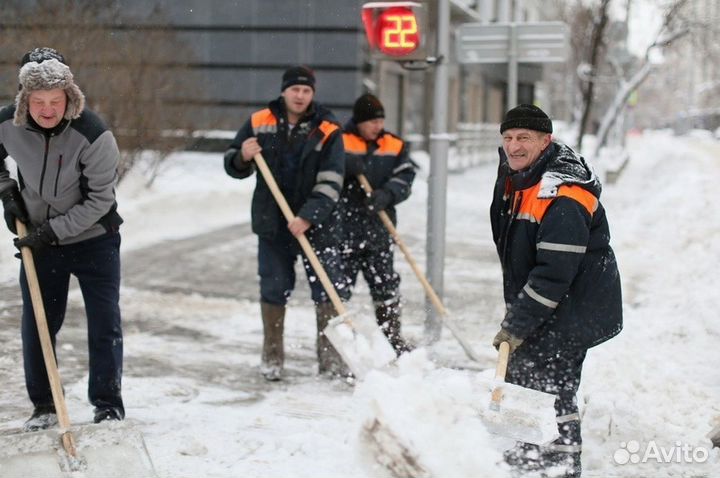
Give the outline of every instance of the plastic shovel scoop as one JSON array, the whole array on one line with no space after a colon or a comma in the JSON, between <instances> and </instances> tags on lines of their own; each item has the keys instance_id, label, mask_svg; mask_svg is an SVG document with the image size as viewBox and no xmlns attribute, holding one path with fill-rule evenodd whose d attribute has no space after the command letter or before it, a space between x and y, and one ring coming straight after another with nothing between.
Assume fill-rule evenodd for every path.
<instances>
[{"instance_id":1,"label":"plastic shovel scoop","mask_svg":"<svg viewBox=\"0 0 720 478\"><path fill-rule=\"evenodd\" d=\"M69 454L63 445L61 438L61 430L55 429L24 433L10 433L0 436L0 475L4 478L16 478L39 477L47 478L64 477L71 478L90 477L116 478L135 477L150 478L156 475L142 435L126 422L103 423L99 424L72 425L72 433L76 444L75 455Z\"/></svg>"},{"instance_id":2,"label":"plastic shovel scoop","mask_svg":"<svg viewBox=\"0 0 720 478\"><path fill-rule=\"evenodd\" d=\"M368 318L358 318L350 320L345 313L330 321L323 332L344 360L357 379L363 379L370 370L382 368L395 360L396 354L387 338L373 320L365 320Z\"/></svg>"},{"instance_id":3,"label":"plastic shovel scoop","mask_svg":"<svg viewBox=\"0 0 720 478\"><path fill-rule=\"evenodd\" d=\"M477 409L488 431L497 435L528 443L539 445L547 445L559 436L554 405L557 396L552 394L541 392L505 382L505 377L509 355L509 346L508 342L502 342L499 347L499 355L495 378L491 391L491 399L487 406L484 401Z\"/></svg>"}]
</instances>

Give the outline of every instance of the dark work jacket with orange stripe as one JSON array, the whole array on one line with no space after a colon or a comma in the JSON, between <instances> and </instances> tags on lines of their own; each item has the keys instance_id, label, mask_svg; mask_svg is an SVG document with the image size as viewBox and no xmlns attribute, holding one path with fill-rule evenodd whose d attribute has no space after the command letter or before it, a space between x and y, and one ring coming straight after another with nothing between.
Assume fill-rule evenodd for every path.
<instances>
[{"instance_id":1,"label":"dark work jacket with orange stripe","mask_svg":"<svg viewBox=\"0 0 720 478\"><path fill-rule=\"evenodd\" d=\"M416 170L415 164L409 157L406 143L399 137L383 130L376 141L366 141L360 134L355 123L351 120L344 126L343 140L346 157L357 156L363 160L365 175L374 190L382 189L391 194L392 201L385 210L395 225L396 215L395 206L409 197ZM377 213L369 210L365 204L366 196L356 177L346 177L344 187L338 207L339 214L343 217L345 238L351 237L366 239L376 237L385 248L389 240L389 234L381 222Z\"/></svg>"},{"instance_id":2,"label":"dark work jacket with orange stripe","mask_svg":"<svg viewBox=\"0 0 720 478\"><path fill-rule=\"evenodd\" d=\"M515 173L509 169L504 151L500 148L500 163L491 210L493 236L502 265L506 311L502 326L514 335L525 340L524 346L533 346L545 350L556 350L560 347L588 348L601 343L619 333L622 328L622 315L620 278L614 254L609 244L609 227L603 206L599 201L601 184L584 160L567 146L553 142L529 168Z\"/></svg>"},{"instance_id":3,"label":"dark work jacket with orange stripe","mask_svg":"<svg viewBox=\"0 0 720 478\"><path fill-rule=\"evenodd\" d=\"M224 156L225 171L231 176L242 179L250 176L255 170L255 162L242 162L234 160L240 153L242 142L255 135L262 150L262 154L295 215L303 218L314 224L308 232L308 237L316 248L337 243L341 235L337 218L331 214L340 196L344 178L344 153L340 127L330 111L313 101L306 114L290 132L284 102L279 98L269 103L268 108L255 112L239 131ZM257 173L257 182L252 201L251 212L253 232L264 238L273 239L280 227L286 227L287 223L261 174ZM295 154L293 167L288 167L288 157ZM294 173L292 178L282 177L290 172Z\"/></svg>"}]
</instances>

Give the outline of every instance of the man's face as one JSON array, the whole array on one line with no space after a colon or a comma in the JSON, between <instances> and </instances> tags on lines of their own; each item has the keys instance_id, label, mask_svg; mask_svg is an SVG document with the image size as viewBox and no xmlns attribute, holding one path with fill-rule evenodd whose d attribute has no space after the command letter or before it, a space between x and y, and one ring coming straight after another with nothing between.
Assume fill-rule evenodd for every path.
<instances>
[{"instance_id":1,"label":"man's face","mask_svg":"<svg viewBox=\"0 0 720 478\"><path fill-rule=\"evenodd\" d=\"M509 166L512 170L517 171L524 169L531 165L541 154L550 143L552 135L527 129L514 128L504 131L502 135L503 143L503 148L506 154Z\"/></svg>"},{"instance_id":2,"label":"man's face","mask_svg":"<svg viewBox=\"0 0 720 478\"><path fill-rule=\"evenodd\" d=\"M295 115L301 116L305 113L313 99L314 91L310 86L304 85L292 85L284 90L281 95L284 99L288 113Z\"/></svg>"},{"instance_id":3,"label":"man's face","mask_svg":"<svg viewBox=\"0 0 720 478\"><path fill-rule=\"evenodd\" d=\"M370 141L375 141L384 127L384 118L377 118L371 120L360 122L362 123L357 124L358 130L360 134L365 140Z\"/></svg>"},{"instance_id":4,"label":"man's face","mask_svg":"<svg viewBox=\"0 0 720 478\"><path fill-rule=\"evenodd\" d=\"M29 112L34 121L41 127L50 129L56 126L60 123L64 116L67 104L67 97L64 89L54 89L50 90L42 90L32 91L29 96Z\"/></svg>"}]
</instances>

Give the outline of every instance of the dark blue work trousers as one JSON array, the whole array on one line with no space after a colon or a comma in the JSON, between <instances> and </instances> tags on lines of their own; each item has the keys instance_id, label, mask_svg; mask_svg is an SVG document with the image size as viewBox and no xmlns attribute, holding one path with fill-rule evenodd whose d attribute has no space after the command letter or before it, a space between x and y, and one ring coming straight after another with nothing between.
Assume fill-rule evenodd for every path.
<instances>
[{"instance_id":1,"label":"dark blue work trousers","mask_svg":"<svg viewBox=\"0 0 720 478\"><path fill-rule=\"evenodd\" d=\"M297 257L302 252L299 243L286 228L282 227L274 239L270 239L259 237L258 258L258 270L260 278L260 295L263 302L278 305L286 305L294 289L296 277L294 267ZM315 251L318 258L339 296L344 300L348 298L348 288L345 284L339 248L335 246L330 246ZM302 257L303 266L306 272L313 302L316 304L328 302L329 298L316 274L303 252Z\"/></svg>"},{"instance_id":2,"label":"dark blue work trousers","mask_svg":"<svg viewBox=\"0 0 720 478\"><path fill-rule=\"evenodd\" d=\"M348 286L351 290L355 287L359 272L361 272L368 285L371 296L376 306L393 304L400 300L399 294L400 276L394 269L393 243L388 233L376 240L377 244L370 244L371 241L365 241L345 244L342 252L343 266Z\"/></svg>"},{"instance_id":3,"label":"dark blue work trousers","mask_svg":"<svg viewBox=\"0 0 720 478\"><path fill-rule=\"evenodd\" d=\"M123 342L119 304L120 272L120 235L116 233L101 236L74 244L46 248L33 252L34 259L53 347L65 317L70 279L71 274L77 277L84 301L87 319L89 355L89 400L96 407L115 407L124 413L121 391L121 381L123 361ZM31 400L35 406L52 404L52 396L39 338L31 299L24 268L20 269L20 283L23 300L22 333L24 365L27 389Z\"/></svg>"}]
</instances>

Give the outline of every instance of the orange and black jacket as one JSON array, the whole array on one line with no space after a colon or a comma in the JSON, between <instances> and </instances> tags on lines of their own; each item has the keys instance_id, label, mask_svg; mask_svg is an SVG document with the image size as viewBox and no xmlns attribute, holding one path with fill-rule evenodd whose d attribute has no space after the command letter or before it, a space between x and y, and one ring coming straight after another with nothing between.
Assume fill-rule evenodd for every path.
<instances>
[{"instance_id":1,"label":"orange and black jacket","mask_svg":"<svg viewBox=\"0 0 720 478\"><path fill-rule=\"evenodd\" d=\"M350 120L344 127L343 140L346 157L355 156L362 158L364 166L364 174L374 190L382 189L391 194L392 200L390 204L385 210L395 224L396 220L395 205L403 201L409 197L416 172L416 165L409 157L407 145L401 138L389 132L383 130L376 141L367 141L360 135L354 122ZM375 211L369 211L364 202L366 197L356 177L346 177L339 207L344 212L343 216L352 220L346 220L346 226L350 226L354 223L363 223L362 227L375 225L381 230L386 232Z\"/></svg>"},{"instance_id":2,"label":"orange and black jacket","mask_svg":"<svg viewBox=\"0 0 720 478\"><path fill-rule=\"evenodd\" d=\"M250 176L255 170L254 162L243 162L241 156L241 145L248 137L255 136L262 149L262 154L295 215L304 218L316 226L323 225L328 227L312 227L307 234L316 247L337 241L338 237L327 237L337 228L329 224L333 219L332 212L342 192L344 176L344 156L341 129L331 112L313 101L304 117L290 130L283 99L279 98L269 103L268 107L252 114L236 135L224 157L225 170L231 177L243 179ZM273 239L280 227L286 227L287 223L262 176L258 173L251 209L253 231L261 237Z\"/></svg>"},{"instance_id":3,"label":"orange and black jacket","mask_svg":"<svg viewBox=\"0 0 720 478\"><path fill-rule=\"evenodd\" d=\"M514 335L526 340L523 345L555 350L560 347L589 348L615 336L622 328L622 315L620 278L614 254L609 244L609 228L604 209L599 200L601 188L599 181L584 160L567 146L553 142L529 168L516 172L509 170L504 151L500 148L500 162L491 211L493 236L502 265L506 311L502 326Z\"/></svg>"}]
</instances>

